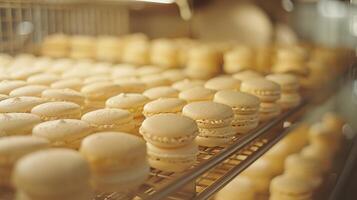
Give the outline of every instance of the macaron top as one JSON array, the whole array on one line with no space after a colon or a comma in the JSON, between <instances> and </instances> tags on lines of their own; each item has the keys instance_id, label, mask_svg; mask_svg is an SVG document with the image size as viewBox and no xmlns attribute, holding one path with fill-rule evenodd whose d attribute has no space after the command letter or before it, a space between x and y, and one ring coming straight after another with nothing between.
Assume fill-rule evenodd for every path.
<instances>
[{"instance_id":1,"label":"macaron top","mask_svg":"<svg viewBox=\"0 0 357 200\"><path fill-rule=\"evenodd\" d=\"M247 93L241 92L231 91L225 90L227 91L220 91L215 94L214 99L215 102L224 104L230 106L235 112L250 113L254 113L258 111L259 109L260 102L259 98L253 95Z\"/></svg>"},{"instance_id":2,"label":"macaron top","mask_svg":"<svg viewBox=\"0 0 357 200\"><path fill-rule=\"evenodd\" d=\"M11 91L17 88L25 86L27 83L25 81L17 80L4 80L0 82L0 94L4 94L8 95Z\"/></svg>"},{"instance_id":3,"label":"macaron top","mask_svg":"<svg viewBox=\"0 0 357 200\"><path fill-rule=\"evenodd\" d=\"M29 85L21 87L20 87L13 90L8 94L13 97L28 96L41 97L42 92L47 89L48 89L48 87L44 85Z\"/></svg>"},{"instance_id":4,"label":"macaron top","mask_svg":"<svg viewBox=\"0 0 357 200\"><path fill-rule=\"evenodd\" d=\"M31 84L48 85L52 84L52 83L57 81L61 78L58 75L49 73L40 73L42 74L37 74L29 77L27 78L27 82Z\"/></svg>"},{"instance_id":5,"label":"macaron top","mask_svg":"<svg viewBox=\"0 0 357 200\"><path fill-rule=\"evenodd\" d=\"M137 68L136 72L138 76L144 76L148 75L157 74L163 71L163 69L159 67L155 66L148 65L146 66L142 66L144 67Z\"/></svg>"},{"instance_id":6,"label":"macaron top","mask_svg":"<svg viewBox=\"0 0 357 200\"><path fill-rule=\"evenodd\" d=\"M61 141L71 141L85 137L85 136L90 134L92 130L90 126L87 122L81 120L73 119L61 119L59 120L55 120L51 121L43 122L39 124L34 127L32 132L34 136L41 137L45 138L52 142Z\"/></svg>"},{"instance_id":7,"label":"macaron top","mask_svg":"<svg viewBox=\"0 0 357 200\"><path fill-rule=\"evenodd\" d=\"M81 91L85 96L87 98L93 100L105 100L122 92L122 91L121 87L117 84L116 84L109 82L98 82L100 83L95 83L83 86L81 89Z\"/></svg>"},{"instance_id":8,"label":"macaron top","mask_svg":"<svg viewBox=\"0 0 357 200\"><path fill-rule=\"evenodd\" d=\"M289 170L301 170L306 173L311 172L309 173L313 173L313 175L320 175L322 172L323 171L321 163L315 159L305 156L298 154L292 154L287 157L285 161L285 165L284 169Z\"/></svg>"},{"instance_id":9,"label":"macaron top","mask_svg":"<svg viewBox=\"0 0 357 200\"><path fill-rule=\"evenodd\" d=\"M272 96L277 97L273 99L277 100L280 96L280 86L274 82L267 80L263 78L254 78L256 79L251 79L244 81L243 82L241 86L241 91L243 92L247 92L255 95L261 98L261 97Z\"/></svg>"},{"instance_id":10,"label":"macaron top","mask_svg":"<svg viewBox=\"0 0 357 200\"><path fill-rule=\"evenodd\" d=\"M149 116L154 114L167 113L177 113L182 111L182 109L186 104L186 102L184 100L175 98L161 98L156 100L155 100L148 103L144 106L144 108L143 112L145 116Z\"/></svg>"},{"instance_id":11,"label":"macaron top","mask_svg":"<svg viewBox=\"0 0 357 200\"><path fill-rule=\"evenodd\" d=\"M21 97L14 97L10 98L0 101L0 111L1 113L20 112L30 112L33 107L42 103L46 102L43 98L35 97L30 97L25 96Z\"/></svg>"},{"instance_id":12,"label":"macaron top","mask_svg":"<svg viewBox=\"0 0 357 200\"><path fill-rule=\"evenodd\" d=\"M202 87L194 87L194 88L186 90L183 91L179 93L179 98L188 101L186 102L203 101L207 101L212 100L216 92L215 90L210 89Z\"/></svg>"},{"instance_id":13,"label":"macaron top","mask_svg":"<svg viewBox=\"0 0 357 200\"><path fill-rule=\"evenodd\" d=\"M114 96L110 98L106 101L106 106L109 108L114 108L129 109L133 108L142 107L148 102L149 102L149 98L141 94L137 93L121 93L121 94Z\"/></svg>"},{"instance_id":14,"label":"macaron top","mask_svg":"<svg viewBox=\"0 0 357 200\"><path fill-rule=\"evenodd\" d=\"M233 116L233 112L231 108L229 106L219 103L207 101L203 101L201 102L195 102L187 104L183 109L183 115L184 115L193 119L198 120L204 119L213 120L220 120L230 118L234 117Z\"/></svg>"},{"instance_id":15,"label":"macaron top","mask_svg":"<svg viewBox=\"0 0 357 200\"><path fill-rule=\"evenodd\" d=\"M169 80L173 83L179 81L180 81L186 78L187 76L184 72L183 70L177 69L170 69L172 70L168 70L162 73L163 74L161 75Z\"/></svg>"},{"instance_id":16,"label":"macaron top","mask_svg":"<svg viewBox=\"0 0 357 200\"><path fill-rule=\"evenodd\" d=\"M67 194L76 191L76 192L88 187L89 183L90 173L89 165L81 154L76 151L68 149L51 149L47 150L39 151L28 155L20 159L17 163L14 170L13 179L15 186L25 192L28 192L35 195L50 195ZM57 189L61 187L61 191Z\"/></svg>"},{"instance_id":17,"label":"macaron top","mask_svg":"<svg viewBox=\"0 0 357 200\"><path fill-rule=\"evenodd\" d=\"M204 86L204 82L199 80L193 80L185 79L183 80L175 83L171 86L177 90L182 91L190 89L196 87L200 86L202 87Z\"/></svg>"},{"instance_id":18,"label":"macaron top","mask_svg":"<svg viewBox=\"0 0 357 200\"><path fill-rule=\"evenodd\" d=\"M76 103L79 105L83 105L85 100L84 96L80 93L74 90L66 88L67 89L48 89L42 92L42 97L51 101L67 101Z\"/></svg>"},{"instance_id":19,"label":"macaron top","mask_svg":"<svg viewBox=\"0 0 357 200\"><path fill-rule=\"evenodd\" d=\"M223 76L221 77L219 77L213 78L207 81L204 86L209 89L216 90L239 90L241 82L240 80L232 78L233 77Z\"/></svg>"},{"instance_id":20,"label":"macaron top","mask_svg":"<svg viewBox=\"0 0 357 200\"><path fill-rule=\"evenodd\" d=\"M112 80L109 75L94 75L96 76L91 76L84 79L83 83L87 85L88 84L90 84L100 82L108 82L112 81Z\"/></svg>"},{"instance_id":21,"label":"macaron top","mask_svg":"<svg viewBox=\"0 0 357 200\"><path fill-rule=\"evenodd\" d=\"M81 108L78 104L71 102L47 102L49 103L44 103L36 106L32 108L31 113L35 114L39 116L44 120L60 118L64 118L68 115L68 118L73 117L73 115L79 115L80 117L81 112Z\"/></svg>"},{"instance_id":22,"label":"macaron top","mask_svg":"<svg viewBox=\"0 0 357 200\"><path fill-rule=\"evenodd\" d=\"M125 169L137 164L141 164L146 161L146 150L145 141L139 137L127 133L119 132L100 132L91 135L85 138L82 142L80 149L81 154L85 156L90 163L93 163L92 167L96 169L101 169L115 168L116 170Z\"/></svg>"},{"instance_id":23,"label":"macaron top","mask_svg":"<svg viewBox=\"0 0 357 200\"><path fill-rule=\"evenodd\" d=\"M69 79L66 79L57 81L51 84L51 88L58 89L66 89L64 88L72 89L78 91L80 90L83 84L82 80L79 78L73 78Z\"/></svg>"},{"instance_id":24,"label":"macaron top","mask_svg":"<svg viewBox=\"0 0 357 200\"><path fill-rule=\"evenodd\" d=\"M304 181L304 179L299 178L286 175L282 175L275 177L271 182L270 187L270 191L278 192L281 194L283 194L291 196L298 196L303 195L303 196L307 195L307 196L311 195L311 193L314 187L311 183Z\"/></svg>"},{"instance_id":25,"label":"macaron top","mask_svg":"<svg viewBox=\"0 0 357 200\"><path fill-rule=\"evenodd\" d=\"M132 115L129 111L121 109L107 108L103 108L105 109L100 109L89 112L83 115L81 119L91 124L100 125L122 124L130 123L133 119Z\"/></svg>"},{"instance_id":26,"label":"macaron top","mask_svg":"<svg viewBox=\"0 0 357 200\"><path fill-rule=\"evenodd\" d=\"M242 71L237 73L233 75L233 78L237 79L243 82L244 81L251 79L259 78L263 78L264 77L260 74L254 71L250 70L244 70L246 71Z\"/></svg>"},{"instance_id":27,"label":"macaron top","mask_svg":"<svg viewBox=\"0 0 357 200\"><path fill-rule=\"evenodd\" d=\"M157 74L152 74L154 75L147 75L140 78L141 81L146 84L148 88L150 88L154 87L170 85L172 83L169 80L161 75Z\"/></svg>"},{"instance_id":28,"label":"macaron top","mask_svg":"<svg viewBox=\"0 0 357 200\"><path fill-rule=\"evenodd\" d=\"M266 78L267 79L276 83L280 85L283 92L284 91L296 91L299 87L299 81L295 75L289 74L269 74L271 75L267 75Z\"/></svg>"},{"instance_id":29,"label":"macaron top","mask_svg":"<svg viewBox=\"0 0 357 200\"><path fill-rule=\"evenodd\" d=\"M167 86L160 86L162 87L157 87L151 88L145 91L144 91L143 95L147 96L150 99L167 98L174 98L178 96L178 91L175 89L171 87Z\"/></svg>"},{"instance_id":30,"label":"macaron top","mask_svg":"<svg viewBox=\"0 0 357 200\"><path fill-rule=\"evenodd\" d=\"M118 83L121 88L122 88L123 93L142 93L147 87L147 85L140 80L135 78L131 79L132 78L127 79L123 78L124 79L118 79L114 81L117 85Z\"/></svg>"},{"instance_id":31,"label":"macaron top","mask_svg":"<svg viewBox=\"0 0 357 200\"><path fill-rule=\"evenodd\" d=\"M15 162L19 158L24 155L31 152L49 147L49 143L47 139L30 136L8 136L10 137L6 137L0 138L0 165L10 165Z\"/></svg>"},{"instance_id":32,"label":"macaron top","mask_svg":"<svg viewBox=\"0 0 357 200\"><path fill-rule=\"evenodd\" d=\"M0 115L0 136L5 136L9 135L16 134L18 129L23 129L28 128L29 130L30 131L34 125L35 125L41 122L41 120L37 115L26 113L3 113L1 114ZM31 134L29 133L31 132L27 133L25 134Z\"/></svg>"},{"instance_id":33,"label":"macaron top","mask_svg":"<svg viewBox=\"0 0 357 200\"><path fill-rule=\"evenodd\" d=\"M195 137L198 133L198 128L194 120L187 117L176 114L166 113L168 114L162 114L154 115L145 119L140 128L140 133L145 136L149 135L158 137L177 138L191 136Z\"/></svg>"}]
</instances>

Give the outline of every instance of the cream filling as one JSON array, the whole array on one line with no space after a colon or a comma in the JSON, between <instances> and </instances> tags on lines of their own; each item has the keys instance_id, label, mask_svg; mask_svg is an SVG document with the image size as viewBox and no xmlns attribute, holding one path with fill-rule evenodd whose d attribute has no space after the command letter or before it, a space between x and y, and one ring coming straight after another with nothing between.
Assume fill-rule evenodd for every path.
<instances>
[{"instance_id":1,"label":"cream filling","mask_svg":"<svg viewBox=\"0 0 357 200\"><path fill-rule=\"evenodd\" d=\"M186 142L194 140L194 138L200 133L198 132L194 132L193 134L182 136L173 137L169 137L157 136L153 134L150 134L142 130L144 129L140 128L140 132L144 137L146 139L152 141L168 144L173 143L186 143Z\"/></svg>"},{"instance_id":2,"label":"cream filling","mask_svg":"<svg viewBox=\"0 0 357 200\"><path fill-rule=\"evenodd\" d=\"M256 107L240 106L236 106L232 107L232 110L235 111L233 112L238 114L241 113L254 113L258 111L259 107L258 104Z\"/></svg>"},{"instance_id":3,"label":"cream filling","mask_svg":"<svg viewBox=\"0 0 357 200\"><path fill-rule=\"evenodd\" d=\"M45 116L41 115L40 118L44 121L48 121L62 119L79 119L81 117L81 113L74 113L65 115L51 116Z\"/></svg>"},{"instance_id":4,"label":"cream filling","mask_svg":"<svg viewBox=\"0 0 357 200\"><path fill-rule=\"evenodd\" d=\"M233 128L231 129L224 128L212 129L199 128L199 137L211 137L224 138L228 138L233 136L236 135L235 130Z\"/></svg>"},{"instance_id":5,"label":"cream filling","mask_svg":"<svg viewBox=\"0 0 357 200\"><path fill-rule=\"evenodd\" d=\"M176 111L178 112L173 111L161 112L153 112L143 111L143 115L146 117L150 117L154 115L161 114L173 113L174 114L181 114L181 111Z\"/></svg>"},{"instance_id":6,"label":"cream filling","mask_svg":"<svg viewBox=\"0 0 357 200\"><path fill-rule=\"evenodd\" d=\"M196 122L198 125L199 126L203 126L208 124L209 125L214 125L219 126L217 125L223 126L227 124L230 124L232 122L233 118L233 116L230 117L226 119L215 120L211 119L197 119Z\"/></svg>"},{"instance_id":7,"label":"cream filling","mask_svg":"<svg viewBox=\"0 0 357 200\"><path fill-rule=\"evenodd\" d=\"M179 163L182 164L187 164L192 163L196 161L196 156L185 156L179 157L173 156L175 157L164 158L159 156L151 155L149 153L148 158L149 160L153 160L158 161L165 162L173 164Z\"/></svg>"}]
</instances>

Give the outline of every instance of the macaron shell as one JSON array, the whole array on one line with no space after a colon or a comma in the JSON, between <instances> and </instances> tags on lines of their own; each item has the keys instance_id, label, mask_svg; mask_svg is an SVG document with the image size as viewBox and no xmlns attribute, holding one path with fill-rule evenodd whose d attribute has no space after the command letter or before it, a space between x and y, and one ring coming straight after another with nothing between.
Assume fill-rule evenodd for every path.
<instances>
[{"instance_id":1,"label":"macaron shell","mask_svg":"<svg viewBox=\"0 0 357 200\"><path fill-rule=\"evenodd\" d=\"M306 196L310 196L311 198L312 191L314 186L310 183L306 182L302 179L285 175L281 175L279 176L274 178L271 182L270 187L270 191L272 195L281 195L289 197L305 198Z\"/></svg>"},{"instance_id":2,"label":"macaron shell","mask_svg":"<svg viewBox=\"0 0 357 200\"><path fill-rule=\"evenodd\" d=\"M58 89L71 89L76 91L80 91L83 85L83 83L81 79L77 78L73 78L71 79L66 79L57 81L51 84L51 88Z\"/></svg>"},{"instance_id":3,"label":"macaron shell","mask_svg":"<svg viewBox=\"0 0 357 200\"><path fill-rule=\"evenodd\" d=\"M230 106L233 110L235 114L252 114L256 113L259 109L260 102L259 98L255 96L248 93L231 91L220 91L215 94L214 99L215 102L224 104Z\"/></svg>"},{"instance_id":4,"label":"macaron shell","mask_svg":"<svg viewBox=\"0 0 357 200\"><path fill-rule=\"evenodd\" d=\"M9 94L10 92L15 89L26 85L28 84L24 81L16 80L4 80L0 82L0 94L10 95Z\"/></svg>"},{"instance_id":5,"label":"macaron shell","mask_svg":"<svg viewBox=\"0 0 357 200\"><path fill-rule=\"evenodd\" d=\"M283 93L286 92L296 92L299 88L299 82L298 78L294 75L290 74L271 74L266 76L266 79L270 80L280 85Z\"/></svg>"},{"instance_id":6,"label":"macaron shell","mask_svg":"<svg viewBox=\"0 0 357 200\"><path fill-rule=\"evenodd\" d=\"M240 86L241 82L240 80L232 78L233 77L227 77L223 76L225 77L219 77L213 78L207 81L204 86L206 88L214 90L232 90L239 91Z\"/></svg>"},{"instance_id":7,"label":"macaron shell","mask_svg":"<svg viewBox=\"0 0 357 200\"><path fill-rule=\"evenodd\" d=\"M203 87L204 86L204 82L199 80L193 80L185 79L181 81L179 81L177 82L172 85L172 87L179 91L182 91L190 89L196 87L201 86L199 87Z\"/></svg>"},{"instance_id":8,"label":"macaron shell","mask_svg":"<svg viewBox=\"0 0 357 200\"><path fill-rule=\"evenodd\" d=\"M0 101L0 112L3 113L17 113L15 112L24 113L29 113L34 106L47 102L43 99L38 97L13 97L2 101Z\"/></svg>"},{"instance_id":9,"label":"macaron shell","mask_svg":"<svg viewBox=\"0 0 357 200\"><path fill-rule=\"evenodd\" d=\"M48 87L43 85L27 85L29 86L24 86L11 91L9 94L9 95L13 97L28 96L37 97L41 97L43 91L47 89L48 89Z\"/></svg>"},{"instance_id":10,"label":"macaron shell","mask_svg":"<svg viewBox=\"0 0 357 200\"><path fill-rule=\"evenodd\" d=\"M50 101L67 101L75 103L83 107L85 99L83 95L75 90L66 88L67 89L48 89L42 92L42 98L44 98Z\"/></svg>"},{"instance_id":11,"label":"macaron shell","mask_svg":"<svg viewBox=\"0 0 357 200\"><path fill-rule=\"evenodd\" d=\"M280 97L281 90L279 85L274 82L267 80L263 78L257 78L255 79L251 79L244 81L243 82L241 86L241 91L249 93L259 97L262 102L273 102L279 99Z\"/></svg>"},{"instance_id":12,"label":"macaron shell","mask_svg":"<svg viewBox=\"0 0 357 200\"><path fill-rule=\"evenodd\" d=\"M197 87L183 91L179 93L179 98L188 101L186 102L204 101L210 101L213 99L215 92L214 90L209 89L202 87Z\"/></svg>"},{"instance_id":13,"label":"macaron shell","mask_svg":"<svg viewBox=\"0 0 357 200\"><path fill-rule=\"evenodd\" d=\"M198 147L195 143L191 143L181 147L180 148L168 149L159 148L154 146L147 142L148 155L149 163L151 167L164 171L173 172L181 172L186 170L195 164L198 153Z\"/></svg>"},{"instance_id":14,"label":"macaron shell","mask_svg":"<svg viewBox=\"0 0 357 200\"><path fill-rule=\"evenodd\" d=\"M246 71L239 72L233 75L233 78L237 79L241 81L243 81L256 78L262 78L264 77L260 74L254 71L248 70L244 70Z\"/></svg>"},{"instance_id":15,"label":"macaron shell","mask_svg":"<svg viewBox=\"0 0 357 200\"><path fill-rule=\"evenodd\" d=\"M116 84L109 82L101 82L99 83L95 83L83 86L81 89L81 91L87 99L98 100L105 100L113 96L120 94L122 91L121 87L117 84Z\"/></svg>"},{"instance_id":16,"label":"macaron shell","mask_svg":"<svg viewBox=\"0 0 357 200\"><path fill-rule=\"evenodd\" d=\"M283 109L287 109L292 108L298 106L301 102L301 95L300 97L299 93L283 93L282 92L281 97L277 102L281 107Z\"/></svg>"},{"instance_id":17,"label":"macaron shell","mask_svg":"<svg viewBox=\"0 0 357 200\"><path fill-rule=\"evenodd\" d=\"M32 107L31 113L37 115L44 121L60 119L80 119L81 115L81 107L77 104L70 102L49 102L42 104L38 105L33 108Z\"/></svg>"},{"instance_id":18,"label":"macaron shell","mask_svg":"<svg viewBox=\"0 0 357 200\"><path fill-rule=\"evenodd\" d=\"M26 135L31 134L32 128L37 124L41 122L41 118L36 115L27 113L8 113L4 114L0 114L0 136L22 135Z\"/></svg>"},{"instance_id":19,"label":"macaron shell","mask_svg":"<svg viewBox=\"0 0 357 200\"><path fill-rule=\"evenodd\" d=\"M175 89L171 87L167 86L160 86L162 87L157 87L151 88L145 91L144 92L143 94L150 99L168 98L174 98L178 97L178 91Z\"/></svg>"},{"instance_id":20,"label":"macaron shell","mask_svg":"<svg viewBox=\"0 0 357 200\"><path fill-rule=\"evenodd\" d=\"M175 114L181 113L183 108L186 104L187 103L183 100L175 98L161 98L163 99L158 99L150 102L145 105L143 110L143 114L147 117L149 117L157 114L168 113L177 113Z\"/></svg>"},{"instance_id":21,"label":"macaron shell","mask_svg":"<svg viewBox=\"0 0 357 200\"><path fill-rule=\"evenodd\" d=\"M147 103L149 102L149 99L145 96L141 94L133 93L123 93L116 96L109 98L106 102L106 107L109 108L132 109L130 108L132 108L136 109L140 107L142 107Z\"/></svg>"}]
</instances>

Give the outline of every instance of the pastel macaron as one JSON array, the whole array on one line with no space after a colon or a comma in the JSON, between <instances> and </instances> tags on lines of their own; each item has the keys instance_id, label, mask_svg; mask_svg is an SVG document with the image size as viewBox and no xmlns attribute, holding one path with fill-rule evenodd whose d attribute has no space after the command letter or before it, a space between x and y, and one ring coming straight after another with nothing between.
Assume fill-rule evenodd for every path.
<instances>
[{"instance_id":1,"label":"pastel macaron","mask_svg":"<svg viewBox=\"0 0 357 200\"><path fill-rule=\"evenodd\" d=\"M6 99L2 101L0 101L0 113L14 113L18 112L27 113L31 112L31 109L37 105L47 102L42 98L38 97L30 97L24 96L22 97L14 97Z\"/></svg>"},{"instance_id":2,"label":"pastel macaron","mask_svg":"<svg viewBox=\"0 0 357 200\"><path fill-rule=\"evenodd\" d=\"M4 80L0 82L0 94L10 95L9 94L10 92L15 89L26 85L28 84L24 81L20 80Z\"/></svg>"},{"instance_id":3,"label":"pastel macaron","mask_svg":"<svg viewBox=\"0 0 357 200\"><path fill-rule=\"evenodd\" d=\"M144 95L150 99L155 100L153 99L166 98L175 98L177 97L179 92L175 89L171 87L167 86L159 86L161 87L157 87L151 88L143 92L143 96Z\"/></svg>"},{"instance_id":4,"label":"pastel macaron","mask_svg":"<svg viewBox=\"0 0 357 200\"><path fill-rule=\"evenodd\" d=\"M43 91L42 94L42 98L43 98L49 101L61 101L72 102L77 104L81 106L84 106L85 97L80 93L77 91L71 89L65 88L67 89L48 89Z\"/></svg>"},{"instance_id":5,"label":"pastel macaron","mask_svg":"<svg viewBox=\"0 0 357 200\"><path fill-rule=\"evenodd\" d=\"M43 85L28 85L12 90L9 94L10 96L15 97L26 96L41 97L43 91L47 89L48 89L48 87Z\"/></svg>"},{"instance_id":6,"label":"pastel macaron","mask_svg":"<svg viewBox=\"0 0 357 200\"><path fill-rule=\"evenodd\" d=\"M143 184L148 177L150 170L147 159L147 152L144 140L136 136L121 132L99 132L85 138L81 144L80 153L86 158L90 165L92 173L92 184L95 190L101 192L129 192L134 190L142 184Z\"/></svg>"},{"instance_id":7,"label":"pastel macaron","mask_svg":"<svg viewBox=\"0 0 357 200\"><path fill-rule=\"evenodd\" d=\"M260 104L260 108L259 117L260 121L265 122L263 121L267 121L277 116L281 113L281 107L276 103L267 103L263 102Z\"/></svg>"},{"instance_id":8,"label":"pastel macaron","mask_svg":"<svg viewBox=\"0 0 357 200\"><path fill-rule=\"evenodd\" d=\"M16 164L12 178L14 184L17 190L16 195L16 199L46 199L59 200L63 199L70 200L87 200L93 198L93 193L90 184L90 169L86 160L76 151L68 149L56 149L42 150L22 157Z\"/></svg>"},{"instance_id":9,"label":"pastel macaron","mask_svg":"<svg viewBox=\"0 0 357 200\"><path fill-rule=\"evenodd\" d=\"M50 141L52 147L63 147L67 148L78 149L83 138L91 134L93 130L90 125L86 122L81 120L73 119L62 119L56 120L51 121L43 122L37 125L33 128L32 133L34 136L44 138Z\"/></svg>"},{"instance_id":10,"label":"pastel macaron","mask_svg":"<svg viewBox=\"0 0 357 200\"><path fill-rule=\"evenodd\" d=\"M240 72L239 72L233 75L232 77L239 80L243 82L244 81L251 79L259 78L263 78L263 76L257 72L250 70L245 70Z\"/></svg>"},{"instance_id":11,"label":"pastel macaron","mask_svg":"<svg viewBox=\"0 0 357 200\"><path fill-rule=\"evenodd\" d=\"M235 79L229 76L223 76L219 77L213 78L207 81L204 86L205 87L209 89L216 90L216 91L223 90L230 90L239 91L241 83L241 81L237 79Z\"/></svg>"},{"instance_id":12,"label":"pastel macaron","mask_svg":"<svg viewBox=\"0 0 357 200\"><path fill-rule=\"evenodd\" d=\"M167 113L169 114L164 114L154 115L145 119L140 128L140 132L141 134L147 142L161 148L175 148L184 146L189 144L193 142L195 138L198 134L198 128L194 120L187 117L176 114ZM172 126L173 123L176 126Z\"/></svg>"},{"instance_id":13,"label":"pastel macaron","mask_svg":"<svg viewBox=\"0 0 357 200\"><path fill-rule=\"evenodd\" d=\"M179 91L183 91L189 89L200 86L203 87L205 83L204 81L198 80L193 80L186 79L176 82L173 84L172 85L173 88Z\"/></svg>"},{"instance_id":14,"label":"pastel macaron","mask_svg":"<svg viewBox=\"0 0 357 200\"><path fill-rule=\"evenodd\" d=\"M71 89L79 92L83 85L83 81L79 78L68 78L70 79L65 79L59 80L51 84L50 87L54 89Z\"/></svg>"},{"instance_id":15,"label":"pastel macaron","mask_svg":"<svg viewBox=\"0 0 357 200\"><path fill-rule=\"evenodd\" d=\"M279 99L280 99L281 90L280 86L276 83L265 79L263 78L257 78L253 79L250 79L242 82L241 89L242 92L246 92L254 95L258 97L259 97L262 102L274 102Z\"/></svg>"},{"instance_id":16,"label":"pastel macaron","mask_svg":"<svg viewBox=\"0 0 357 200\"><path fill-rule=\"evenodd\" d=\"M289 74L269 74L271 75L267 75L266 78L267 79L276 83L280 85L282 93L283 92L294 92L298 91L300 84L299 86L299 81L297 77L295 75Z\"/></svg>"},{"instance_id":17,"label":"pastel macaron","mask_svg":"<svg viewBox=\"0 0 357 200\"><path fill-rule=\"evenodd\" d=\"M193 87L195 88L188 89L183 91L179 93L179 98L184 100L188 102L205 101L209 101L213 100L213 98L216 92L215 90L210 89L202 87Z\"/></svg>"},{"instance_id":18,"label":"pastel macaron","mask_svg":"<svg viewBox=\"0 0 357 200\"><path fill-rule=\"evenodd\" d=\"M109 131L117 131L133 133L135 126L135 124L133 120L133 116L129 111L121 109L107 108L103 108L105 109L100 109L86 113L80 118L84 121L88 122L93 128L96 132Z\"/></svg>"},{"instance_id":19,"label":"pastel macaron","mask_svg":"<svg viewBox=\"0 0 357 200\"><path fill-rule=\"evenodd\" d=\"M41 118L36 115L28 113L4 113L0 114L0 136L24 135L28 135L32 133L32 128L37 124L41 122Z\"/></svg>"},{"instance_id":20,"label":"pastel macaron","mask_svg":"<svg viewBox=\"0 0 357 200\"><path fill-rule=\"evenodd\" d=\"M81 108L79 105L72 102L48 102L36 106L32 108L31 113L34 114L38 115L43 121L55 120L60 119L80 119L81 117Z\"/></svg>"},{"instance_id":21,"label":"pastel macaron","mask_svg":"<svg viewBox=\"0 0 357 200\"><path fill-rule=\"evenodd\" d=\"M149 117L154 115L168 113L180 114L181 113L183 108L186 104L186 101L176 98L161 98L150 102L145 105L143 109L143 113L145 117Z\"/></svg>"},{"instance_id":22,"label":"pastel macaron","mask_svg":"<svg viewBox=\"0 0 357 200\"><path fill-rule=\"evenodd\" d=\"M0 180L0 186L11 187L11 183L10 179L13 167L18 160L25 155L39 150L44 149L49 147L49 143L46 139L29 136L10 136L8 137L4 137L0 138L0 173L2 178Z\"/></svg>"},{"instance_id":23,"label":"pastel macaron","mask_svg":"<svg viewBox=\"0 0 357 200\"><path fill-rule=\"evenodd\" d=\"M137 93L121 93L121 94L114 96L110 98L106 101L106 107L109 108L117 108L127 110L133 114L135 119L135 117L141 117L144 105L150 101L149 98L144 95Z\"/></svg>"},{"instance_id":24,"label":"pastel macaron","mask_svg":"<svg viewBox=\"0 0 357 200\"><path fill-rule=\"evenodd\" d=\"M227 91L220 91L215 94L214 98L214 102L222 103L231 107L234 113L234 118L231 125L235 128L238 133L244 134L258 126L259 121L259 117L260 99L255 96L247 93L241 92L231 91L225 90Z\"/></svg>"},{"instance_id":25,"label":"pastel macaron","mask_svg":"<svg viewBox=\"0 0 357 200\"><path fill-rule=\"evenodd\" d=\"M46 85L48 86L52 84L52 83L57 81L61 79L60 78L58 75L50 73L40 73L42 74L37 74L29 77L27 78L27 82L30 84Z\"/></svg>"}]
</instances>

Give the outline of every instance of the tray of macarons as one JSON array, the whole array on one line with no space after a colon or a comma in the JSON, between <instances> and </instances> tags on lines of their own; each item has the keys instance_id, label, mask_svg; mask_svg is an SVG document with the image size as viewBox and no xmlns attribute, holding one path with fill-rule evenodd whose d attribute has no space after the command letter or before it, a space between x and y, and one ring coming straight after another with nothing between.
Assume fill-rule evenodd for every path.
<instances>
[{"instance_id":1,"label":"tray of macarons","mask_svg":"<svg viewBox=\"0 0 357 200\"><path fill-rule=\"evenodd\" d=\"M195 197L209 198L213 192L204 195L204 190L226 175L224 172L238 167L242 170L249 165L248 160L256 159L259 154L284 128L284 122L295 120L309 103L301 96L299 86L305 71L297 67L303 56L294 48L290 49L280 48L279 62L287 62L292 64L277 67L278 71L274 71L266 76L260 71L236 67L232 63L251 53L245 49L231 50L224 58L226 75L220 74L223 50L206 44L194 44L185 63L186 68L170 69L161 66L161 59L155 59L158 66L135 66L146 62L149 40L127 39L130 44L124 54L126 64L115 64L90 60L58 59L21 54L13 57L6 55L0 55L0 175L0 199L35 200L84 200L169 199L191 199ZM91 42L94 40L75 38L75 45ZM222 172L210 177L206 175L212 170ZM85 49L85 53L72 52L73 55L87 55L90 49ZM172 45L179 41L164 41L165 45ZM171 61L173 53L163 61ZM83 48L72 48L74 52ZM222 163L227 165L218 167Z\"/></svg>"}]
</instances>

